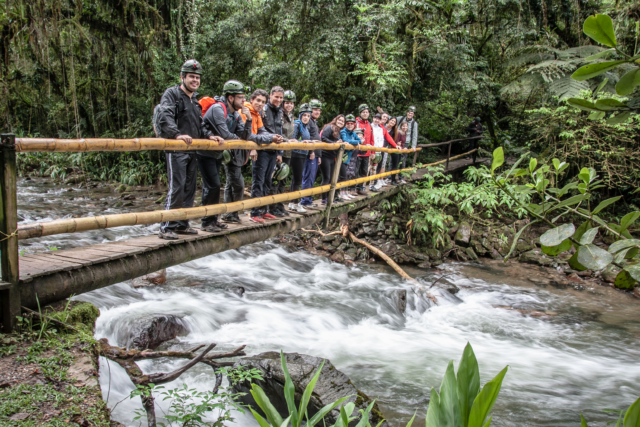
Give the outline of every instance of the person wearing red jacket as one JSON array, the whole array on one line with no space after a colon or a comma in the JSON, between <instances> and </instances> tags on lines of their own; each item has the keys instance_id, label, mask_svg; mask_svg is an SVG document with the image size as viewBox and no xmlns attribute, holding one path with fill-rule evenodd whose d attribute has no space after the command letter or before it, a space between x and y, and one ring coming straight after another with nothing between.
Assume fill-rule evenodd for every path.
<instances>
[{"instance_id":1,"label":"person wearing red jacket","mask_svg":"<svg viewBox=\"0 0 640 427\"><path fill-rule=\"evenodd\" d=\"M361 104L358 108L359 116L356 120L356 127L363 130L364 139L361 145L373 145L373 135L371 125L368 119L370 114L368 104ZM368 151L359 151L358 156L358 163L356 167L356 178L368 176L369 172L369 168L370 160L369 162L370 152ZM357 194L364 195L366 194L365 186L362 182L361 184L357 184L356 189Z\"/></svg>"}]
</instances>

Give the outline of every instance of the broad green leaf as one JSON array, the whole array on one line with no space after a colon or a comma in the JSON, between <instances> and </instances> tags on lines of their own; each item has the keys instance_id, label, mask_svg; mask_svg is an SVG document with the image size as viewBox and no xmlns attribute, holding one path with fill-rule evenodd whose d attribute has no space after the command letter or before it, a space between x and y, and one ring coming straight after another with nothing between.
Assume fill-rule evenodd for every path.
<instances>
[{"instance_id":1,"label":"broad green leaf","mask_svg":"<svg viewBox=\"0 0 640 427\"><path fill-rule=\"evenodd\" d=\"M587 80L602 74L626 62L626 61L618 60L620 61L611 61L595 63L589 64L581 67L573 73L571 77L575 80L582 81Z\"/></svg>"},{"instance_id":2,"label":"broad green leaf","mask_svg":"<svg viewBox=\"0 0 640 427\"><path fill-rule=\"evenodd\" d=\"M555 256L559 254L569 250L571 248L572 244L571 240L567 239L560 244L556 246L549 247L549 246L542 245L541 250L546 254L550 256Z\"/></svg>"},{"instance_id":3,"label":"broad green leaf","mask_svg":"<svg viewBox=\"0 0 640 427\"><path fill-rule=\"evenodd\" d=\"M456 377L454 372L453 361L450 361L448 365L444 376L442 382L440 390L440 421L442 427L462 427L462 420L457 392Z\"/></svg>"},{"instance_id":4,"label":"broad green leaf","mask_svg":"<svg viewBox=\"0 0 640 427\"><path fill-rule=\"evenodd\" d=\"M324 359L321 364L318 368L315 374L305 389L305 390L301 399L298 412L300 421L304 420L307 409L307 406L311 397L313 391L320 375L325 362ZM299 427L298 425L293 427Z\"/></svg>"},{"instance_id":5,"label":"broad green leaf","mask_svg":"<svg viewBox=\"0 0 640 427\"><path fill-rule=\"evenodd\" d=\"M578 253L576 252L569 260L568 262L571 268L578 271L583 271L587 269L587 268L578 262Z\"/></svg>"},{"instance_id":6,"label":"broad green leaf","mask_svg":"<svg viewBox=\"0 0 640 427\"><path fill-rule=\"evenodd\" d=\"M289 374L284 354L281 349L281 365L283 369L285 380L284 393L289 413L292 419L292 425L295 427L299 427L298 412L295 403L295 386Z\"/></svg>"},{"instance_id":7,"label":"broad green leaf","mask_svg":"<svg viewBox=\"0 0 640 427\"><path fill-rule=\"evenodd\" d=\"M640 217L640 211L636 211L625 215L621 220L620 224L621 230L621 232L625 230L636 220Z\"/></svg>"},{"instance_id":8,"label":"broad green leaf","mask_svg":"<svg viewBox=\"0 0 640 427\"><path fill-rule=\"evenodd\" d=\"M613 256L608 252L592 244L588 244L579 247L577 254L577 261L582 265L591 270L602 270L613 261Z\"/></svg>"},{"instance_id":9,"label":"broad green leaf","mask_svg":"<svg viewBox=\"0 0 640 427\"><path fill-rule=\"evenodd\" d=\"M426 427L440 427L440 399L438 394L436 390L432 386L431 390L430 399L426 416Z\"/></svg>"},{"instance_id":10,"label":"broad green leaf","mask_svg":"<svg viewBox=\"0 0 640 427\"><path fill-rule=\"evenodd\" d=\"M631 264L633 265L628 265L624 267L624 271L625 269L632 277L638 281L640 281L640 264Z\"/></svg>"},{"instance_id":11,"label":"broad green leaf","mask_svg":"<svg viewBox=\"0 0 640 427\"><path fill-rule=\"evenodd\" d=\"M526 154L521 156L513 165L509 171L506 176L508 179L515 170L517 172L523 170L521 169L517 169L519 165L524 159L525 157L528 153Z\"/></svg>"},{"instance_id":12,"label":"broad green leaf","mask_svg":"<svg viewBox=\"0 0 640 427\"><path fill-rule=\"evenodd\" d=\"M578 178L584 182L582 183L589 184L590 180L590 173L588 168L585 167L580 170L580 172Z\"/></svg>"},{"instance_id":13,"label":"broad green leaf","mask_svg":"<svg viewBox=\"0 0 640 427\"><path fill-rule=\"evenodd\" d=\"M579 241L581 245L584 245L591 244L595 238L596 235L599 229L599 227L595 227L587 230L581 237Z\"/></svg>"},{"instance_id":14,"label":"broad green leaf","mask_svg":"<svg viewBox=\"0 0 640 427\"><path fill-rule=\"evenodd\" d=\"M632 289L637 282L627 271L623 269L619 272L614 281L615 288L623 289Z\"/></svg>"},{"instance_id":15,"label":"broad green leaf","mask_svg":"<svg viewBox=\"0 0 640 427\"><path fill-rule=\"evenodd\" d=\"M604 99L599 99L596 103L596 107L601 110L604 111L616 110L622 108L627 108L626 105L619 101L611 98L608 98Z\"/></svg>"},{"instance_id":16,"label":"broad green leaf","mask_svg":"<svg viewBox=\"0 0 640 427\"><path fill-rule=\"evenodd\" d=\"M493 155L493 159L491 169L491 174L504 163L504 155L503 148L499 147L494 150Z\"/></svg>"},{"instance_id":17,"label":"broad green leaf","mask_svg":"<svg viewBox=\"0 0 640 427\"><path fill-rule=\"evenodd\" d=\"M249 408L253 415L256 420L260 426L261 427L271 427L271 426L261 415L256 412L253 408L249 407Z\"/></svg>"},{"instance_id":18,"label":"broad green leaf","mask_svg":"<svg viewBox=\"0 0 640 427\"><path fill-rule=\"evenodd\" d=\"M611 48L613 49L608 49L593 55L584 58L585 61L592 61L596 59L605 58L615 52L615 49ZM597 92L602 89L601 87L595 92ZM605 86L602 83L601 86Z\"/></svg>"},{"instance_id":19,"label":"broad green leaf","mask_svg":"<svg viewBox=\"0 0 640 427\"><path fill-rule=\"evenodd\" d=\"M556 158L554 158L553 160L552 158L552 163L556 171L558 171L560 167L560 160Z\"/></svg>"},{"instance_id":20,"label":"broad green leaf","mask_svg":"<svg viewBox=\"0 0 640 427\"><path fill-rule=\"evenodd\" d=\"M607 114L603 111L594 112L596 111L593 112L592 111L588 117L589 120L593 120L594 121L603 119L606 115Z\"/></svg>"},{"instance_id":21,"label":"broad green leaf","mask_svg":"<svg viewBox=\"0 0 640 427\"><path fill-rule=\"evenodd\" d=\"M561 208L570 206L575 205L589 198L590 196L591 195L583 194L579 194L581 195L576 195L564 200L557 204L551 209L548 211L550 212Z\"/></svg>"},{"instance_id":22,"label":"broad green leaf","mask_svg":"<svg viewBox=\"0 0 640 427\"><path fill-rule=\"evenodd\" d=\"M623 239L625 240L620 240L613 243L609 246L609 252L613 254L625 249L635 246L640 246L640 240L638 239Z\"/></svg>"},{"instance_id":23,"label":"broad green leaf","mask_svg":"<svg viewBox=\"0 0 640 427\"><path fill-rule=\"evenodd\" d=\"M341 404L348 399L351 395L339 399L335 402L326 405L311 418L306 425L310 427L314 426L318 423L331 411L336 407ZM349 408L352 403L348 403L345 407L346 412L349 416L355 407L354 404L349 412Z\"/></svg>"},{"instance_id":24,"label":"broad green leaf","mask_svg":"<svg viewBox=\"0 0 640 427\"><path fill-rule=\"evenodd\" d=\"M599 112L600 110L596 108L595 104L591 102L581 98L569 98L568 100L567 98L567 103L574 107L578 108L585 111L595 112Z\"/></svg>"},{"instance_id":25,"label":"broad green leaf","mask_svg":"<svg viewBox=\"0 0 640 427\"><path fill-rule=\"evenodd\" d=\"M361 415L361 419L360 420L356 425L356 427L366 427L369 423L369 414L371 411L376 401L377 400L373 400L364 411L360 411Z\"/></svg>"},{"instance_id":26,"label":"broad green leaf","mask_svg":"<svg viewBox=\"0 0 640 427\"><path fill-rule=\"evenodd\" d=\"M581 427L588 427L587 423L583 415L581 413Z\"/></svg>"},{"instance_id":27,"label":"broad green leaf","mask_svg":"<svg viewBox=\"0 0 640 427\"><path fill-rule=\"evenodd\" d=\"M573 236L575 232L575 226L569 222L568 224L564 224L546 231L543 235L540 236L540 242L542 245L551 247L560 245L564 240L569 238Z\"/></svg>"},{"instance_id":28,"label":"broad green leaf","mask_svg":"<svg viewBox=\"0 0 640 427\"><path fill-rule=\"evenodd\" d=\"M624 417L623 426L626 427L640 427L640 398L638 398L628 409Z\"/></svg>"},{"instance_id":29,"label":"broad green leaf","mask_svg":"<svg viewBox=\"0 0 640 427\"><path fill-rule=\"evenodd\" d=\"M611 117L607 120L607 124L619 124L625 122L629 119L631 115L631 111L622 111L624 112L620 112L615 116Z\"/></svg>"},{"instance_id":30,"label":"broad green leaf","mask_svg":"<svg viewBox=\"0 0 640 427\"><path fill-rule=\"evenodd\" d=\"M468 419L471 407L476 397L480 390L480 376L478 363L470 343L466 344L458 369L457 376L457 391L460 411L464 427L468 427Z\"/></svg>"},{"instance_id":31,"label":"broad green leaf","mask_svg":"<svg viewBox=\"0 0 640 427\"><path fill-rule=\"evenodd\" d=\"M617 202L621 197L622 196L618 196L603 201L600 203L598 205L592 212L594 213L592 214L597 214L605 208L611 204Z\"/></svg>"},{"instance_id":32,"label":"broad green leaf","mask_svg":"<svg viewBox=\"0 0 640 427\"><path fill-rule=\"evenodd\" d=\"M583 25L583 30L585 34L594 40L602 44L611 48L615 48L617 46L616 39L611 18L609 16L601 14L597 14L594 16L589 16L585 21Z\"/></svg>"},{"instance_id":33,"label":"broad green leaf","mask_svg":"<svg viewBox=\"0 0 640 427\"><path fill-rule=\"evenodd\" d=\"M638 68L628 72L622 76L616 85L616 91L618 95L626 96L632 93L636 87L640 85L640 68Z\"/></svg>"},{"instance_id":34,"label":"broad green leaf","mask_svg":"<svg viewBox=\"0 0 640 427\"><path fill-rule=\"evenodd\" d=\"M530 172L532 172L533 173L536 168L537 164L537 159L535 158L531 158L530 161L529 168Z\"/></svg>"},{"instance_id":35,"label":"broad green leaf","mask_svg":"<svg viewBox=\"0 0 640 427\"><path fill-rule=\"evenodd\" d=\"M477 396L471 409L468 427L483 427L485 423L485 420L489 414L496 400L500 390L502 382L508 370L508 365L493 379L487 383L485 385Z\"/></svg>"},{"instance_id":36,"label":"broad green leaf","mask_svg":"<svg viewBox=\"0 0 640 427\"><path fill-rule=\"evenodd\" d=\"M252 390L249 391L260 408L264 412L267 417L267 419L272 425L277 426L281 425L283 420L279 413L271 403L268 397L264 392L262 388L255 384L252 384Z\"/></svg>"}]
</instances>

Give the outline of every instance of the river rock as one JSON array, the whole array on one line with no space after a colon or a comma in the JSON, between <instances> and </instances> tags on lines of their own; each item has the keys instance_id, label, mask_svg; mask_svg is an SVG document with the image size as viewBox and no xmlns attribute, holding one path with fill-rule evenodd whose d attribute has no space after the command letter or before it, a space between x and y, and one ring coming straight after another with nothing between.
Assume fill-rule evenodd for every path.
<instances>
[{"instance_id":1,"label":"river rock","mask_svg":"<svg viewBox=\"0 0 640 427\"><path fill-rule=\"evenodd\" d=\"M295 353L285 353L285 358L288 370L295 387L295 398L297 407L304 391L317 369L324 359L325 362L308 405L309 417L317 413L322 407L343 397L350 396L344 404L348 402L353 402L357 405L353 414L357 414L359 409L364 409L370 404L372 400L356 388L347 375L335 368L329 360L307 355ZM266 352L254 356L242 358L234 364L234 368L242 367L259 369L263 374L264 381L255 381L263 390L274 406L283 417L288 415L287 405L284 396L284 387L285 379L281 364L280 352ZM234 391L246 394L238 399L243 403L249 405L261 413L249 391L250 387L248 383L239 383L234 386ZM370 424L375 426L384 419L376 403L369 417ZM339 414L339 408L330 412L325 418L325 423L330 426L337 421ZM355 426L358 421L353 421L349 426Z\"/></svg>"},{"instance_id":2,"label":"river rock","mask_svg":"<svg viewBox=\"0 0 640 427\"><path fill-rule=\"evenodd\" d=\"M363 227L363 231L365 235L369 236L373 236L377 235L377 231L376 227L367 225Z\"/></svg>"},{"instance_id":3,"label":"river rock","mask_svg":"<svg viewBox=\"0 0 640 427\"><path fill-rule=\"evenodd\" d=\"M431 261L432 260L441 259L442 257L442 253L437 249L433 248L429 248L424 251Z\"/></svg>"},{"instance_id":4,"label":"river rock","mask_svg":"<svg viewBox=\"0 0 640 427\"><path fill-rule=\"evenodd\" d=\"M430 269L432 265L431 264L429 261L424 261L417 265L418 268L425 269Z\"/></svg>"},{"instance_id":5,"label":"river rock","mask_svg":"<svg viewBox=\"0 0 640 427\"><path fill-rule=\"evenodd\" d=\"M131 280L130 283L135 288L148 287L163 284L166 282L166 269L163 269Z\"/></svg>"},{"instance_id":6,"label":"river rock","mask_svg":"<svg viewBox=\"0 0 640 427\"><path fill-rule=\"evenodd\" d=\"M326 236L322 236L321 239L322 242L332 242L338 238L340 236L336 235L324 235Z\"/></svg>"},{"instance_id":7,"label":"river rock","mask_svg":"<svg viewBox=\"0 0 640 427\"><path fill-rule=\"evenodd\" d=\"M478 256L477 255L474 251L472 247L467 247L465 250L465 252L469 258L470 259L476 261L474 260L478 260Z\"/></svg>"},{"instance_id":8,"label":"river rock","mask_svg":"<svg viewBox=\"0 0 640 427\"><path fill-rule=\"evenodd\" d=\"M469 243L471 236L471 227L467 222L462 222L459 226L456 232L455 237L455 243L460 246L467 247Z\"/></svg>"},{"instance_id":9,"label":"river rock","mask_svg":"<svg viewBox=\"0 0 640 427\"><path fill-rule=\"evenodd\" d=\"M336 262L341 263L345 261L345 257L343 252L336 252L329 258L333 261Z\"/></svg>"},{"instance_id":10,"label":"river rock","mask_svg":"<svg viewBox=\"0 0 640 427\"><path fill-rule=\"evenodd\" d=\"M541 249L534 249L523 253L519 257L519 261L525 263L543 266L550 266L553 264L553 260L543 253L542 253Z\"/></svg>"},{"instance_id":11,"label":"river rock","mask_svg":"<svg viewBox=\"0 0 640 427\"><path fill-rule=\"evenodd\" d=\"M142 322L128 345L128 347L141 350L148 349L155 349L165 342L176 338L177 336L186 334L187 330L181 319L169 314L168 316L158 316L151 319L144 319Z\"/></svg>"}]
</instances>

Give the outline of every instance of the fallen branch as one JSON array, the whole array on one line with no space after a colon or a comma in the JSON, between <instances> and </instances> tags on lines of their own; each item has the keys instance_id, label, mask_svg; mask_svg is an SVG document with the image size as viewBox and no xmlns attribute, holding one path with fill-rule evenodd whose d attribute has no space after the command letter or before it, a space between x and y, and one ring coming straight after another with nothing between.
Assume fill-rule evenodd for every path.
<instances>
[{"instance_id":1,"label":"fallen branch","mask_svg":"<svg viewBox=\"0 0 640 427\"><path fill-rule=\"evenodd\" d=\"M322 231L318 230L311 230L302 228L301 231L315 233L319 234L323 237L333 235L341 234L341 231L336 231L329 233L323 233Z\"/></svg>"},{"instance_id":2,"label":"fallen branch","mask_svg":"<svg viewBox=\"0 0 640 427\"><path fill-rule=\"evenodd\" d=\"M355 237L353 233L349 231L349 236L353 242L361 244L384 260L401 276L407 280L418 286L422 289L422 285L415 279L410 276L396 263L387 255L379 249L368 243ZM427 291L425 290L427 297L437 304L437 299Z\"/></svg>"}]
</instances>

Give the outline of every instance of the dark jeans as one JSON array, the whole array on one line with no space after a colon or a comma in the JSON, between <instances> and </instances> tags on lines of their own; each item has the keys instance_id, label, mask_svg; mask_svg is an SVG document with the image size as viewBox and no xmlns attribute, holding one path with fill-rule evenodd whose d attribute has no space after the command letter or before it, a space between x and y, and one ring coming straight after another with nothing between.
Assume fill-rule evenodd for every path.
<instances>
[{"instance_id":1,"label":"dark jeans","mask_svg":"<svg viewBox=\"0 0 640 427\"><path fill-rule=\"evenodd\" d=\"M166 154L169 188L167 198L165 204L165 209L176 209L193 207L196 189L197 167L197 161L195 152L167 152ZM161 225L161 231L174 231L177 229L185 230L189 227L189 220L163 222Z\"/></svg>"},{"instance_id":2,"label":"dark jeans","mask_svg":"<svg viewBox=\"0 0 640 427\"><path fill-rule=\"evenodd\" d=\"M406 168L406 163L408 155L409 154L401 154L402 158L402 167L403 169Z\"/></svg>"},{"instance_id":3,"label":"dark jeans","mask_svg":"<svg viewBox=\"0 0 640 427\"><path fill-rule=\"evenodd\" d=\"M198 168L202 177L202 184L203 188L202 193L202 206L220 204L220 194L221 186L219 173L222 163L222 159L216 159L212 157L207 157L198 155ZM212 215L202 218L202 226L203 228L218 222L218 215Z\"/></svg>"},{"instance_id":4,"label":"dark jeans","mask_svg":"<svg viewBox=\"0 0 640 427\"><path fill-rule=\"evenodd\" d=\"M330 184L333 175L333 171L335 167L335 160L336 162L335 156L323 156L320 167L322 175L322 180L321 184L322 186ZM329 192L327 192L322 194L322 199L327 199Z\"/></svg>"},{"instance_id":5,"label":"dark jeans","mask_svg":"<svg viewBox=\"0 0 640 427\"><path fill-rule=\"evenodd\" d=\"M314 183L316 178L318 168L317 157L312 160L307 158L304 165L303 174L302 190L313 188ZM302 198L300 203L304 206L309 206L313 204L313 196L307 196Z\"/></svg>"},{"instance_id":6,"label":"dark jeans","mask_svg":"<svg viewBox=\"0 0 640 427\"><path fill-rule=\"evenodd\" d=\"M295 157L295 155L291 157L291 165L290 163L292 177L290 189L291 192L300 191L303 180L303 172L305 164L306 158L304 157ZM298 203L301 201L300 200L292 200L291 203Z\"/></svg>"},{"instance_id":7,"label":"dark jeans","mask_svg":"<svg viewBox=\"0 0 640 427\"><path fill-rule=\"evenodd\" d=\"M368 176L369 168L369 157L358 157L358 162L356 178L360 178ZM356 189L361 190L365 189L364 188L364 183L361 183L356 185Z\"/></svg>"},{"instance_id":8,"label":"dark jeans","mask_svg":"<svg viewBox=\"0 0 640 427\"><path fill-rule=\"evenodd\" d=\"M272 195L281 194L285 193L286 187L286 182L290 179L288 177L277 181L277 185L272 186ZM281 202L279 202L269 206L269 212L280 211L284 211L284 204ZM283 157L282 162L290 166L291 164L291 157Z\"/></svg>"},{"instance_id":9,"label":"dark jeans","mask_svg":"<svg viewBox=\"0 0 640 427\"><path fill-rule=\"evenodd\" d=\"M238 166L230 163L224 165L226 180L224 191L224 203L230 203L243 200L244 192L244 179L242 173L242 166ZM223 214L223 218L236 217L240 218L238 212Z\"/></svg>"},{"instance_id":10,"label":"dark jeans","mask_svg":"<svg viewBox=\"0 0 640 427\"><path fill-rule=\"evenodd\" d=\"M401 160L402 154L398 153L394 153L390 155L391 159L391 165L390 169L391 171L399 169L399 165ZM391 182L395 183L398 179L398 176L399 175L395 174L391 176Z\"/></svg>"},{"instance_id":11,"label":"dark jeans","mask_svg":"<svg viewBox=\"0 0 640 427\"><path fill-rule=\"evenodd\" d=\"M277 152L268 150L259 150L257 159L252 166L252 177L251 198L264 197L270 194L272 183L272 175L274 171L276 163ZM251 217L261 216L267 213L267 206L263 206L261 207L254 207L251 211Z\"/></svg>"},{"instance_id":12,"label":"dark jeans","mask_svg":"<svg viewBox=\"0 0 640 427\"><path fill-rule=\"evenodd\" d=\"M344 163L341 163L338 180L338 182L343 182L347 180L347 171L348 165Z\"/></svg>"}]
</instances>

